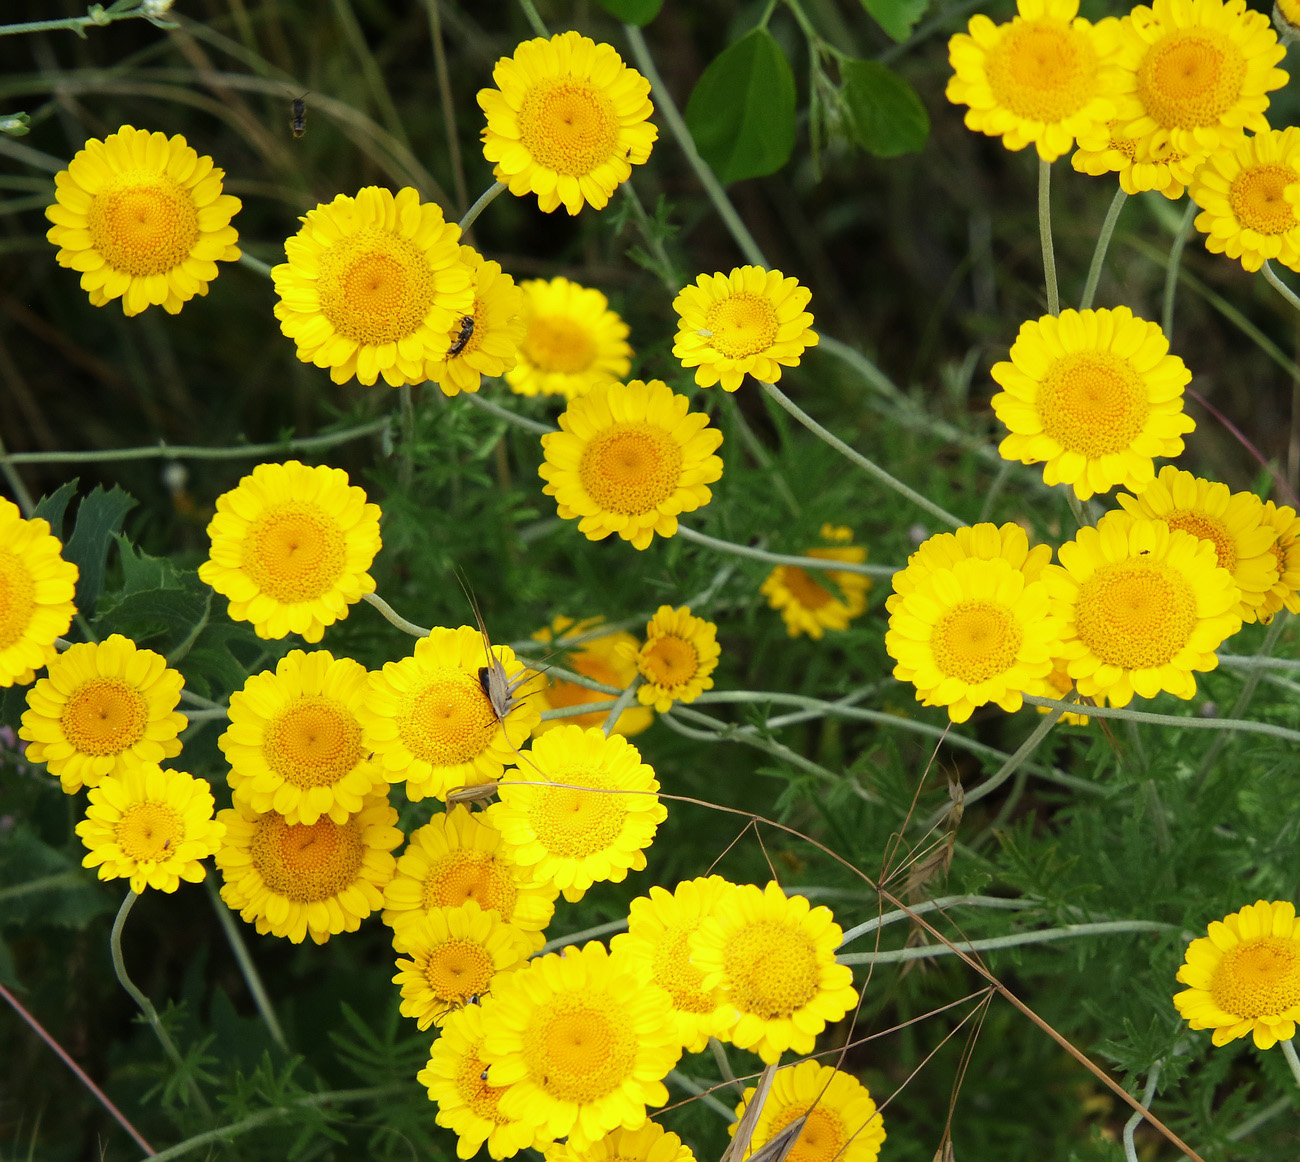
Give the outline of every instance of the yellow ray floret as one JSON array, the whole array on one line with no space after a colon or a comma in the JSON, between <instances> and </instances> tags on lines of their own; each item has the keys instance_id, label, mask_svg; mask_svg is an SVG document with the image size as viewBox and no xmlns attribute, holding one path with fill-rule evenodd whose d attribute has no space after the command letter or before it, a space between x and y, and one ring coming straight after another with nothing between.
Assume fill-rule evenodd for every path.
<instances>
[{"instance_id":1,"label":"yellow ray floret","mask_svg":"<svg viewBox=\"0 0 1300 1162\"><path fill-rule=\"evenodd\" d=\"M717 625L692 615L688 605L677 609L664 605L659 608L646 626L646 641L639 649L631 648L631 655L643 680L637 691L638 701L665 714L675 702L690 703L713 686L712 672L716 669L721 652L717 640Z\"/></svg>"},{"instance_id":2,"label":"yellow ray floret","mask_svg":"<svg viewBox=\"0 0 1300 1162\"><path fill-rule=\"evenodd\" d=\"M665 1131L658 1123L648 1120L637 1129L631 1130L618 1127L584 1149L571 1148L567 1143L557 1143L546 1150L546 1162L695 1162L694 1152L680 1140L677 1134Z\"/></svg>"},{"instance_id":3,"label":"yellow ray floret","mask_svg":"<svg viewBox=\"0 0 1300 1162\"><path fill-rule=\"evenodd\" d=\"M43 519L24 519L16 505L0 496L0 687L32 683L36 672L58 655L54 641L67 631L77 610L73 602L78 574L78 566L62 559L62 543L50 533L50 523Z\"/></svg>"},{"instance_id":4,"label":"yellow ray floret","mask_svg":"<svg viewBox=\"0 0 1300 1162\"><path fill-rule=\"evenodd\" d=\"M1279 577L1256 612L1261 623L1269 623L1275 614L1284 608L1292 613L1300 613L1300 517L1291 506L1280 506L1271 501L1266 501L1262 521L1271 531L1274 538L1271 549Z\"/></svg>"},{"instance_id":5,"label":"yellow ray floret","mask_svg":"<svg viewBox=\"0 0 1300 1162\"><path fill-rule=\"evenodd\" d=\"M1051 546L1044 544L1029 548L1028 532L1020 525L1010 521L998 527L987 521L971 526L964 526L951 533L939 533L928 538L909 556L907 566L892 576L893 593L886 599L886 608L891 614L901 603L904 596L915 589L919 581L937 569L951 569L957 561L972 558L984 560L1000 559L1024 574L1026 583L1039 580L1052 555Z\"/></svg>"},{"instance_id":6,"label":"yellow ray floret","mask_svg":"<svg viewBox=\"0 0 1300 1162\"><path fill-rule=\"evenodd\" d=\"M438 384L445 396L478 391L482 376L499 377L516 367L519 347L525 332L523 294L510 275L503 272L499 264L485 259L470 246L461 245L461 258L472 274L473 303L466 314L455 318L445 339L444 354L426 362L425 377Z\"/></svg>"},{"instance_id":7,"label":"yellow ray floret","mask_svg":"<svg viewBox=\"0 0 1300 1162\"><path fill-rule=\"evenodd\" d=\"M867 594L873 582L865 574L840 570L817 571L791 565L778 565L759 588L771 607L780 611L790 637L796 638L805 633L819 641L827 630L836 631L846 629L850 621L861 615L867 609ZM867 560L867 547L852 544L853 536L851 528L825 523L819 531L823 545L805 550L805 555L820 559L862 564Z\"/></svg>"},{"instance_id":8,"label":"yellow ray floret","mask_svg":"<svg viewBox=\"0 0 1300 1162\"><path fill-rule=\"evenodd\" d=\"M524 334L519 343L517 364L504 375L511 390L520 395L557 394L573 399L602 384L610 384L622 378L630 370L633 351L627 340L629 329L601 291L557 277L550 280L532 279L519 284L523 295Z\"/></svg>"}]
</instances>

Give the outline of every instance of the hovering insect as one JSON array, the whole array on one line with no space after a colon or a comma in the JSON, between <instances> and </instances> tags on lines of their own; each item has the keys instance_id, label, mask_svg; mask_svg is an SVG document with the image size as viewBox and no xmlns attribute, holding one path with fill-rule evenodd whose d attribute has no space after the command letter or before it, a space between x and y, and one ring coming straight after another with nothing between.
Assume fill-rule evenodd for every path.
<instances>
[{"instance_id":1,"label":"hovering insect","mask_svg":"<svg viewBox=\"0 0 1300 1162\"><path fill-rule=\"evenodd\" d=\"M447 358L454 357L462 352L472 336L475 328L475 319L471 314L461 318L459 333L448 349Z\"/></svg>"},{"instance_id":2,"label":"hovering insect","mask_svg":"<svg viewBox=\"0 0 1300 1162\"><path fill-rule=\"evenodd\" d=\"M295 139L303 137L306 131L306 106L305 99L308 94L304 94L293 99L291 105L291 116L290 127L292 135Z\"/></svg>"}]
</instances>

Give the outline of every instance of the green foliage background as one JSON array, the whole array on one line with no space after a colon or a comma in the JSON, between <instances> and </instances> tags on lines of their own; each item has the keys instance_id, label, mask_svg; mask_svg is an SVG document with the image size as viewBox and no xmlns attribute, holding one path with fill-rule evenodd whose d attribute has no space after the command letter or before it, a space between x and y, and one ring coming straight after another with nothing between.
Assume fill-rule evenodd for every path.
<instances>
[{"instance_id":1,"label":"green foliage background","mask_svg":"<svg viewBox=\"0 0 1300 1162\"><path fill-rule=\"evenodd\" d=\"M0 37L0 108L29 111L31 134L0 141L0 437L19 479L83 567L79 605L98 634L120 631L179 660L190 690L219 700L294 644L260 642L196 581L212 506L260 457L177 456L184 479L164 473L165 459L22 459L23 454L170 444L218 449L373 426L372 432L303 457L345 468L385 511L378 592L417 623L459 625L471 617L454 570L464 573L496 641L520 641L557 614L600 616L636 631L659 604L690 601L717 623L724 653L715 689L773 692L773 701L699 706L717 725L659 723L636 741L668 792L779 820L911 900L972 894L1020 902L1016 910L957 905L929 917L953 937L988 938L1108 920L1157 921L1167 929L1016 946L985 955L1002 982L1134 1092L1161 1062L1155 1111L1208 1159L1294 1160L1296 1088L1279 1054L1188 1034L1169 1003L1185 939L1254 899L1297 899L1296 761L1291 743L1180 727L1059 728L1017 777L964 812L949 871L907 877L936 841L923 824L948 803L948 779L974 788L1037 726L1037 714L985 710L938 742L944 719L889 676L881 583L863 620L822 642L790 639L757 590L769 566L672 539L639 554L622 542L588 543L539 491L537 439L467 401L420 391L409 431L395 419L395 392L333 385L278 333L267 279L234 265L178 316L92 308L43 236L53 176L83 143L126 124L183 135L225 169L245 252L272 265L308 208L366 184L414 185L455 219L489 182L474 95L531 27L514 5L368 0L187 0L170 32L131 19L87 32ZM808 0L797 8L733 2L553 4L540 12L553 32L572 27L631 54L615 15L638 22L669 88L769 263L811 287L818 330L868 354L898 388L869 381L823 346L781 381L791 396L855 447L965 521L1018 519L1055 544L1074 528L1066 504L1029 470L998 463L987 368L1044 306L1031 158L968 132L944 98L947 35L963 27L973 5ZM244 933L286 1030L286 1053L258 1019L221 924L213 883L140 900L125 935L127 965L167 1019L214 1111L198 1110L109 970L106 936L124 886L95 882L72 831L81 807L8 745L0 756L0 978L160 1149L200 1135L189 1156L233 1159L452 1158L455 1144L414 1079L430 1040L399 1014L386 931L375 921L320 948ZM671 355L674 289L743 260L659 115L660 143L632 180L647 218L618 197L604 214L542 215L530 201L501 197L475 225L472 242L517 278L565 276L604 291L631 325L637 376L664 378L724 428L725 475L693 526L736 543L799 552L827 520L851 525L876 563L900 565L933 523L878 483L850 469L753 391L697 393ZM930 1160L949 1129L957 1158L1118 1159L1126 1109L1045 1034L999 999L966 1025L982 981L952 958L858 970L862 1012L824 1037L885 1107L887 1160ZM1266 286L1192 240L1183 259L1172 348L1193 368L1197 430L1180 465L1239 487L1271 488L1261 458L1297 487L1296 318ZM673 803L644 872L559 909L553 936L616 920L648 886L708 873L818 892L846 928L887 910L865 882L807 840L701 806ZM137 1157L134 1146L10 1008L0 1008L0 1158L51 1160ZM1125 207L1097 301L1159 319L1167 258L1182 209L1150 194ZM1114 184L1074 174L1063 161L1053 169L1055 226L1064 302L1075 302ZM411 645L362 605L322 645L376 667ZM726 1122L679 1088L663 1120L708 1160L725 1148ZM781 692L833 700L852 692L877 721L817 716L773 730ZM1186 717L1225 714L1243 692L1244 672L1226 667L1204 678L1198 700L1150 707ZM1255 688L1246 717L1300 729L1296 683L1271 677ZM221 785L217 722L189 731L181 763ZM484 394L519 413L550 420L559 408L485 384ZM24 3L5 19L80 15L73 3ZM1179 1153L1144 1126L1137 1136L1145 1160ZM1283 90L1269 113L1276 127L1295 121L1295 93ZM720 1080L707 1054L680 1067L703 1086ZM289 135L290 100L306 93L308 133ZM0 699L0 724L17 727L24 691ZM1249 626L1227 648L1251 654L1266 631ZM401 807L405 828L427 819L430 802ZM1285 625L1273 653L1294 657L1295 628ZM902 924L880 934L882 949L904 944ZM429 32L436 14L446 59L440 66Z\"/></svg>"}]
</instances>

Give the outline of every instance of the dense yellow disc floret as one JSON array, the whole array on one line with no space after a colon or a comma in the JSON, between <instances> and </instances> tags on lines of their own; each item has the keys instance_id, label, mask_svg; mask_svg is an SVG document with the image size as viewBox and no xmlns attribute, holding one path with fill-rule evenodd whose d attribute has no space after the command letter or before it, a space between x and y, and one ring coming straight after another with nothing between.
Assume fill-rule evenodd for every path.
<instances>
[{"instance_id":1,"label":"dense yellow disc floret","mask_svg":"<svg viewBox=\"0 0 1300 1162\"><path fill-rule=\"evenodd\" d=\"M16 505L0 496L0 688L33 682L37 670L44 667L58 654L54 641L67 631L77 610L73 602L78 574L78 566L62 559L62 543L50 533L50 524L42 518L24 519Z\"/></svg>"},{"instance_id":2,"label":"dense yellow disc floret","mask_svg":"<svg viewBox=\"0 0 1300 1162\"><path fill-rule=\"evenodd\" d=\"M631 369L632 348L626 340L630 330L602 292L559 277L549 280L535 279L522 282L524 335L519 342L517 364L504 375L511 390L520 395L558 394L572 400L597 386L618 381Z\"/></svg>"},{"instance_id":3,"label":"dense yellow disc floret","mask_svg":"<svg viewBox=\"0 0 1300 1162\"><path fill-rule=\"evenodd\" d=\"M638 701L665 714L675 702L690 703L713 686L712 674L718 663L721 651L717 641L717 625L692 614L688 605L675 609L665 605L659 608L646 626L646 641L638 650L633 646L625 647L643 681L637 690Z\"/></svg>"}]
</instances>

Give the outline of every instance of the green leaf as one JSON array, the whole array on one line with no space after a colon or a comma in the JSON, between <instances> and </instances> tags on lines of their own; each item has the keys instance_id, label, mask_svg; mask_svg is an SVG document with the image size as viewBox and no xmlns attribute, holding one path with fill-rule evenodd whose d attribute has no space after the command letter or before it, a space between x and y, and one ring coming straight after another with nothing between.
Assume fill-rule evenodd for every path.
<instances>
[{"instance_id":1,"label":"green leaf","mask_svg":"<svg viewBox=\"0 0 1300 1162\"><path fill-rule=\"evenodd\" d=\"M637 26L645 26L657 16L662 6L663 0L598 0L602 7L613 16L625 23Z\"/></svg>"},{"instance_id":2,"label":"green leaf","mask_svg":"<svg viewBox=\"0 0 1300 1162\"><path fill-rule=\"evenodd\" d=\"M904 42L909 38L914 27L928 7L928 0L862 0L863 6L889 36L897 42Z\"/></svg>"},{"instance_id":3,"label":"green leaf","mask_svg":"<svg viewBox=\"0 0 1300 1162\"><path fill-rule=\"evenodd\" d=\"M80 502L73 532L64 549L64 558L78 565L79 575L76 592L76 604L84 614L93 610L103 589L105 563L113 535L119 532L126 513L137 504L135 500L117 486L107 492L99 485Z\"/></svg>"},{"instance_id":4,"label":"green leaf","mask_svg":"<svg viewBox=\"0 0 1300 1162\"><path fill-rule=\"evenodd\" d=\"M760 27L730 46L704 70L689 99L684 117L700 152L724 183L774 173L790 158L795 138L795 85L791 67L770 33Z\"/></svg>"},{"instance_id":5,"label":"green leaf","mask_svg":"<svg viewBox=\"0 0 1300 1162\"><path fill-rule=\"evenodd\" d=\"M117 533L114 538L118 546L123 572L122 596L142 590L166 588L177 589L183 587L179 572L169 560L152 556L136 548L125 534Z\"/></svg>"},{"instance_id":6,"label":"green leaf","mask_svg":"<svg viewBox=\"0 0 1300 1162\"><path fill-rule=\"evenodd\" d=\"M928 136L930 125L928 115L916 92L908 82L881 64L864 60L850 60L842 64L843 94L853 136L864 149L878 157L887 158L921 150Z\"/></svg>"},{"instance_id":7,"label":"green leaf","mask_svg":"<svg viewBox=\"0 0 1300 1162\"><path fill-rule=\"evenodd\" d=\"M62 484L54 493L41 498L34 509L33 516L44 519L50 524L53 535L62 540L62 528L67 505L75 493L79 478L74 478Z\"/></svg>"},{"instance_id":8,"label":"green leaf","mask_svg":"<svg viewBox=\"0 0 1300 1162\"><path fill-rule=\"evenodd\" d=\"M159 588L141 590L105 599L96 620L107 630L127 636L138 644L152 643L151 647L165 654L188 638L207 613L207 603L200 593L176 588Z\"/></svg>"}]
</instances>

